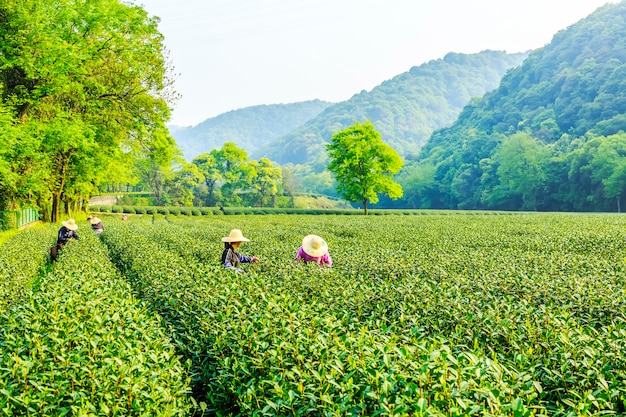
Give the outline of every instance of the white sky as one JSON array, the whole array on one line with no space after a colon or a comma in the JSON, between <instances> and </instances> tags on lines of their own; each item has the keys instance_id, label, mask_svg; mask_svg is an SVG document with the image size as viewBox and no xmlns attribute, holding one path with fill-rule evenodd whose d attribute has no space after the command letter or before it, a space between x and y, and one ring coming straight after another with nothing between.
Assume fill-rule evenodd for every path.
<instances>
[{"instance_id":1,"label":"white sky","mask_svg":"<svg viewBox=\"0 0 626 417\"><path fill-rule=\"evenodd\" d=\"M587 16L600 6L618 0L131 0L136 4L143 5L148 14L162 18L159 26L176 73L175 90L183 96L176 104L170 123L183 126L194 125L225 112L255 105L287 103L318 99L334 102L344 101L363 90L370 90L384 81L430 60L442 58L448 52L475 53L488 49L521 52L546 46L555 34Z\"/></svg>"}]
</instances>

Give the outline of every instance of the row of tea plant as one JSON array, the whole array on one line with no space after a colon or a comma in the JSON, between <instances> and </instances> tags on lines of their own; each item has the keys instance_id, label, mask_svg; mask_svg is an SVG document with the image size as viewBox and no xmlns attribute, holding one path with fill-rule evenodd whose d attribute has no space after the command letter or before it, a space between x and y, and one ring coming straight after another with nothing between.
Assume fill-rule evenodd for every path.
<instances>
[{"instance_id":1,"label":"row of tea plant","mask_svg":"<svg viewBox=\"0 0 626 417\"><path fill-rule=\"evenodd\" d=\"M624 412L625 398L624 252L623 221L620 216L523 214L514 216L479 215L350 217L340 216L231 216L202 220L176 218L157 223L133 222L113 224L103 236L116 263L142 298L170 324L182 354L191 360L195 398L210 412L238 414L293 415L315 414L326 415L586 415ZM241 247L242 252L261 256L261 263L245 265L246 274L237 275L219 267L220 238L237 226L252 240ZM335 266L324 269L292 261L304 234L318 233L328 240Z\"/></svg>"}]
</instances>

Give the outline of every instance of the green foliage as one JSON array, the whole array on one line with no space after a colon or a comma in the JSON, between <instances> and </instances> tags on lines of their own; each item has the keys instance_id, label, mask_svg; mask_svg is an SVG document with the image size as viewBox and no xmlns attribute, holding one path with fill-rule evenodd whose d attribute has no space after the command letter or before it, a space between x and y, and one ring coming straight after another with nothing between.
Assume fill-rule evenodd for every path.
<instances>
[{"instance_id":1,"label":"green foliage","mask_svg":"<svg viewBox=\"0 0 626 417\"><path fill-rule=\"evenodd\" d=\"M327 147L331 161L328 170L333 173L338 183L338 192L349 201L362 203L366 215L368 202L374 203L378 202L378 193L386 193L391 199L396 199L402 196L402 187L393 181L392 176L400 171L404 162L392 147L383 143L379 133L375 129L372 123L368 121L363 124L356 122L352 127L336 133Z\"/></svg>"},{"instance_id":2,"label":"green foliage","mask_svg":"<svg viewBox=\"0 0 626 417\"><path fill-rule=\"evenodd\" d=\"M625 331L623 219L614 215L579 215L429 212L416 216L378 216L340 216L321 224L316 216L230 216L207 219L180 218L174 224L112 223L103 237L120 269L127 275L145 302L162 315L185 357L191 359L197 401L213 413L224 415L344 415L575 415L624 414ZM221 239L236 224L250 240L240 249L242 253L258 255L262 262L242 265L246 272L237 276L220 266ZM292 262L303 235L313 231L325 237L334 261L332 269Z\"/></svg>"},{"instance_id":3,"label":"green foliage","mask_svg":"<svg viewBox=\"0 0 626 417\"><path fill-rule=\"evenodd\" d=\"M0 231L3 231L12 229L16 227L16 223L15 212L13 211L0 211Z\"/></svg>"},{"instance_id":4,"label":"green foliage","mask_svg":"<svg viewBox=\"0 0 626 417\"><path fill-rule=\"evenodd\" d=\"M252 190L254 191L253 200L253 204L265 207L266 205L275 206L276 197L278 193L278 186L282 180L282 172L280 168L274 166L272 162L266 158L262 158L258 161L251 161L251 166L253 173L251 181Z\"/></svg>"},{"instance_id":5,"label":"green foliage","mask_svg":"<svg viewBox=\"0 0 626 417\"><path fill-rule=\"evenodd\" d=\"M0 24L0 126L9 134L0 146L0 172L11 180L4 183L2 206L23 204L26 199L35 200L46 216L54 220L72 204L90 196L113 172L118 181L129 180L132 156L152 154L153 142L165 128L164 122L169 116L168 102L173 98L169 88L168 69L163 52L162 38L157 29L157 20L149 17L144 9L115 0L81 1L28 0L17 2L2 0L0 6L2 17ZM20 141L22 156L11 150L16 139Z\"/></svg>"},{"instance_id":6,"label":"green foliage","mask_svg":"<svg viewBox=\"0 0 626 417\"><path fill-rule=\"evenodd\" d=\"M521 210L537 210L538 202L546 189L546 176L545 169L549 156L549 149L541 143L524 133L519 133L506 138L495 151L493 158L498 167L496 173L499 183L496 187L500 191L494 191L493 195L500 195L506 200L511 201L518 197L522 199Z\"/></svg>"},{"instance_id":7,"label":"green foliage","mask_svg":"<svg viewBox=\"0 0 626 417\"><path fill-rule=\"evenodd\" d=\"M254 152L260 147L299 127L325 110L331 103L317 100L296 103L252 106L228 112L206 120L193 127L184 127L170 126L171 133L182 150L187 160L194 159L204 153L220 148L227 142L232 142L245 149L249 152Z\"/></svg>"},{"instance_id":8,"label":"green foliage","mask_svg":"<svg viewBox=\"0 0 626 417\"><path fill-rule=\"evenodd\" d=\"M56 241L56 229L52 226L45 226L23 231L13 236L0 246L0 311L4 311L11 305L20 301L25 291L29 289L43 269L49 256L49 250Z\"/></svg>"},{"instance_id":9,"label":"green foliage","mask_svg":"<svg viewBox=\"0 0 626 417\"><path fill-rule=\"evenodd\" d=\"M1 362L0 405L4 415L70 415L187 416L191 408L187 367L181 362L158 317L151 313L135 298L127 282L117 272L109 260L107 250L93 234L85 234L81 240L67 244L51 271L41 278L36 291L30 293L24 303L16 304L9 310L0 310L0 358Z\"/></svg>"},{"instance_id":10,"label":"green foliage","mask_svg":"<svg viewBox=\"0 0 626 417\"><path fill-rule=\"evenodd\" d=\"M595 155L594 146L585 146L586 142L597 140L611 142L623 140L623 115L626 111L626 90L622 88L626 69L626 24L626 2L608 4L566 30L559 32L550 44L531 53L521 66L510 70L503 78L498 88L471 102L463 111L453 125L434 132L422 149L416 161L408 165L400 180L406 191L404 200L400 201L399 206L439 208L535 210L558 211L621 211L623 180L620 165L612 157ZM508 148L522 137L530 139L516 151ZM615 176L606 175L606 171L615 171ZM595 170L603 174L590 175ZM419 181L418 185L411 184L414 179ZM607 139L615 134L617 139Z\"/></svg>"},{"instance_id":11,"label":"green foliage","mask_svg":"<svg viewBox=\"0 0 626 417\"><path fill-rule=\"evenodd\" d=\"M516 214L509 212L478 212L373 210L378 216L336 216L321 223L318 216L255 215L212 217L180 216L154 222L109 220L100 239L90 232L65 247L53 268L39 276L37 261L28 263L18 256L46 255L46 240L55 238L52 227L17 233L2 247L7 278L23 271L20 295L0 310L0 407L6 415L46 414L167 415L332 415L576 415L625 414L626 294L623 285L626 257L623 241L624 218L616 215ZM259 263L241 265L246 273L237 275L219 265L222 238L236 225L251 239L240 252L261 257ZM303 236L311 232L320 233L328 243L334 261L332 269L292 261Z\"/></svg>"}]
</instances>

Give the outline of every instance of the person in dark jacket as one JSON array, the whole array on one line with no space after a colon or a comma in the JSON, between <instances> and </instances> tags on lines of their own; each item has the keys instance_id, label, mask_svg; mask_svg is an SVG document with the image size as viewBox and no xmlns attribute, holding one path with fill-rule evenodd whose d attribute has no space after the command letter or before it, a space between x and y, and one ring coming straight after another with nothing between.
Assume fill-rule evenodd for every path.
<instances>
[{"instance_id":1,"label":"person in dark jacket","mask_svg":"<svg viewBox=\"0 0 626 417\"><path fill-rule=\"evenodd\" d=\"M237 252L237 249L241 243L250 240L244 237L240 229L232 229L229 236L221 238L226 245L222 254L221 263L227 268L235 269L238 274L244 272L239 267L240 263L258 262L259 258L255 256L251 257L243 255Z\"/></svg>"},{"instance_id":2,"label":"person in dark jacket","mask_svg":"<svg viewBox=\"0 0 626 417\"><path fill-rule=\"evenodd\" d=\"M78 225L73 218L67 220L62 222L62 226L58 232L56 245L51 248L50 256L52 261L56 261L58 254L59 250L71 239L80 239L79 235L76 232Z\"/></svg>"}]
</instances>

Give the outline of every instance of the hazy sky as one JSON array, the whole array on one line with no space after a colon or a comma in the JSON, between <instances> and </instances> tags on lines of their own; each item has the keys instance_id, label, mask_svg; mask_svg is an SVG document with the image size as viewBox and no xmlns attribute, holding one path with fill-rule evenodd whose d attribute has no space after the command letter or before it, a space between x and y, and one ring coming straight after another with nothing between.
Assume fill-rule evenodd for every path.
<instances>
[{"instance_id":1,"label":"hazy sky","mask_svg":"<svg viewBox=\"0 0 626 417\"><path fill-rule=\"evenodd\" d=\"M384 81L428 61L442 58L447 52L476 53L487 49L520 52L545 46L555 34L587 16L600 6L615 0L274 0L132 0L135 4L143 5L149 14L161 18L159 26L177 74L175 88L182 97L176 104L171 123L184 126L194 125L225 112L259 104L290 103L315 99L337 102L346 100L363 90L370 90Z\"/></svg>"}]
</instances>

